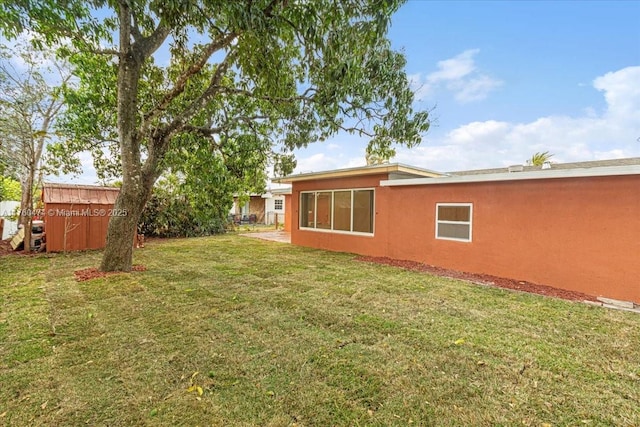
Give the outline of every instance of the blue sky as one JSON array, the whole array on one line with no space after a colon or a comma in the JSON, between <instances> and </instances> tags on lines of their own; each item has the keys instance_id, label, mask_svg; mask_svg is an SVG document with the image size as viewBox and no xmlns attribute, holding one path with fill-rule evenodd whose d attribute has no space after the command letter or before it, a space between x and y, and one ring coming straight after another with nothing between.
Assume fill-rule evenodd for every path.
<instances>
[{"instance_id":1,"label":"blue sky","mask_svg":"<svg viewBox=\"0 0 640 427\"><path fill-rule=\"evenodd\" d=\"M419 147L410 150L399 148L395 161L442 171L501 166L522 163L535 152L550 150L557 162L640 156L640 1L432 1L410 0L395 14L389 35L394 47L405 52L408 63L406 69L417 92L417 107L433 110L434 124ZM298 172L304 172L363 165L366 141L349 135L340 135L332 140L297 151Z\"/></svg>"},{"instance_id":2,"label":"blue sky","mask_svg":"<svg viewBox=\"0 0 640 427\"><path fill-rule=\"evenodd\" d=\"M441 1L409 0L394 16L389 36L395 49L404 51L407 58L406 70L416 94L416 108L432 110L433 125L419 146L410 150L399 147L393 161L445 172L468 169L504 166L523 163L536 152L551 151L556 162L566 162L640 156L640 1ZM297 173L365 165L366 140L345 133L324 142L312 144L296 152L298 162ZM79 177L62 176L50 180L83 183L97 182L89 154L82 153L85 174Z\"/></svg>"}]
</instances>

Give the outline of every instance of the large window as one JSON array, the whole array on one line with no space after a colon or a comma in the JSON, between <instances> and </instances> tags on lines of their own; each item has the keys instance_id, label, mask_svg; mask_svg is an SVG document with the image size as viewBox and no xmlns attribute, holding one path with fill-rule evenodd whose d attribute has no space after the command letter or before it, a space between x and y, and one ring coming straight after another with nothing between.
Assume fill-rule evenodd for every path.
<instances>
[{"instance_id":1,"label":"large window","mask_svg":"<svg viewBox=\"0 0 640 427\"><path fill-rule=\"evenodd\" d=\"M342 190L307 192L302 192L300 196L300 228L352 233L373 234L374 190L370 189L359 189L355 190Z\"/></svg>"},{"instance_id":2,"label":"large window","mask_svg":"<svg viewBox=\"0 0 640 427\"><path fill-rule=\"evenodd\" d=\"M436 238L468 242L472 241L472 204L468 203L438 203L436 206Z\"/></svg>"}]
</instances>

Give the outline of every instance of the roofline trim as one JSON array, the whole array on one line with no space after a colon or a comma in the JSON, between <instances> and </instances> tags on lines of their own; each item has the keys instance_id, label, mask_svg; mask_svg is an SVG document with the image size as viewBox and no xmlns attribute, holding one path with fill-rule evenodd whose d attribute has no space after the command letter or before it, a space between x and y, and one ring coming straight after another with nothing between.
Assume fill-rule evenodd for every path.
<instances>
[{"instance_id":1,"label":"roofline trim","mask_svg":"<svg viewBox=\"0 0 640 427\"><path fill-rule=\"evenodd\" d=\"M397 172L422 175L427 176L443 176L444 174L434 171L410 166L398 163L374 165L315 172L305 173L290 175L280 178L274 178L271 182L282 183L290 183L315 179L341 178L346 177L370 175L380 173L390 173Z\"/></svg>"},{"instance_id":2,"label":"roofline trim","mask_svg":"<svg viewBox=\"0 0 640 427\"><path fill-rule=\"evenodd\" d=\"M625 175L640 175L640 165L625 165L623 166L612 166L587 168L538 170L526 172L509 172L486 174L449 176L436 178L422 178L395 180L384 180L380 182L380 186L387 187L397 186L420 185L455 184L463 183L492 182L546 179L574 178L591 177L620 176Z\"/></svg>"}]
</instances>

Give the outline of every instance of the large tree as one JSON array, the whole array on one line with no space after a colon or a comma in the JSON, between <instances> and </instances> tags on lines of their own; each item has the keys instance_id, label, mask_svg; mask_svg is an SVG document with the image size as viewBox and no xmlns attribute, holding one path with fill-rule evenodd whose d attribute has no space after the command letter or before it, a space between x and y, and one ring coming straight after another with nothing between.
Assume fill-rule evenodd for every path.
<instances>
[{"instance_id":1,"label":"large tree","mask_svg":"<svg viewBox=\"0 0 640 427\"><path fill-rule=\"evenodd\" d=\"M43 156L47 141L52 135L53 127L63 105L59 89L68 82L71 76L70 72L63 61L57 61L49 50L49 55L30 49L29 45L18 44L13 48L0 45L0 133L2 140L0 147L0 156L3 160L4 173L17 177L21 185L21 201L19 222L25 227L25 250L30 251L31 222L33 215L33 195L34 187L41 183L43 172Z\"/></svg>"},{"instance_id":2,"label":"large tree","mask_svg":"<svg viewBox=\"0 0 640 427\"><path fill-rule=\"evenodd\" d=\"M83 108L69 107L74 120L68 121L79 142L82 134L99 157L99 166L108 164L108 147L114 148L118 162L114 170L122 173L122 187L115 208L124 215L111 217L101 268L106 271L131 269L133 235L140 215L155 181L166 168L189 162L208 178L223 170L240 184L250 181L245 172L256 169L263 176L266 164L273 164L277 173L289 173L294 165L291 151L343 131L354 132L370 138L370 149L385 152L394 144L418 145L429 124L427 113L412 110L413 96L404 70L405 56L392 50L386 35L392 14L400 6L400 0L191 0L179 1L157 0L32 1L18 0L0 12L0 23L9 37L28 29L44 43L65 38L74 46L70 51L81 85L69 102Z\"/></svg>"}]
</instances>

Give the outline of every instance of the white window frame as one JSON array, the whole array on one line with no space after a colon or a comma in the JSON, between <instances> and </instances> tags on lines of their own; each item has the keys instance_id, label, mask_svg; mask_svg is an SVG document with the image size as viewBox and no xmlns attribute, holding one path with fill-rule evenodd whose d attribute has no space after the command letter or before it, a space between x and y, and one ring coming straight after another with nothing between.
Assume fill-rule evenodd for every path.
<instances>
[{"instance_id":1,"label":"white window frame","mask_svg":"<svg viewBox=\"0 0 640 427\"><path fill-rule=\"evenodd\" d=\"M472 242L473 232L473 203L436 203L435 228L435 238L439 240L447 240L463 242ZM469 207L469 221L459 221L439 220L439 207ZM448 224L465 225L469 225L469 238L465 239L450 237L443 237L438 235L439 224Z\"/></svg>"},{"instance_id":2,"label":"white window frame","mask_svg":"<svg viewBox=\"0 0 640 427\"><path fill-rule=\"evenodd\" d=\"M355 235L371 237L375 235L375 213L376 209L375 204L375 188L338 188L340 189L324 190L318 190L300 191L298 200L299 206L299 230L320 232L342 234ZM354 195L355 191L372 191L373 200L371 217L372 223L372 232L363 232L339 230L334 230L334 219L335 197L335 192L344 192L349 190L351 193L351 207L350 230L353 230L354 220ZM326 229L316 228L317 220L317 201L319 193L327 193L327 192L331 193L331 208L330 217L331 225L330 229ZM314 227L305 227L301 226L302 222L302 216L304 213L300 207L303 194L314 194L313 201L314 199Z\"/></svg>"},{"instance_id":3,"label":"white window frame","mask_svg":"<svg viewBox=\"0 0 640 427\"><path fill-rule=\"evenodd\" d=\"M274 210L278 211L282 211L284 207L284 200L282 199L274 199Z\"/></svg>"}]
</instances>

